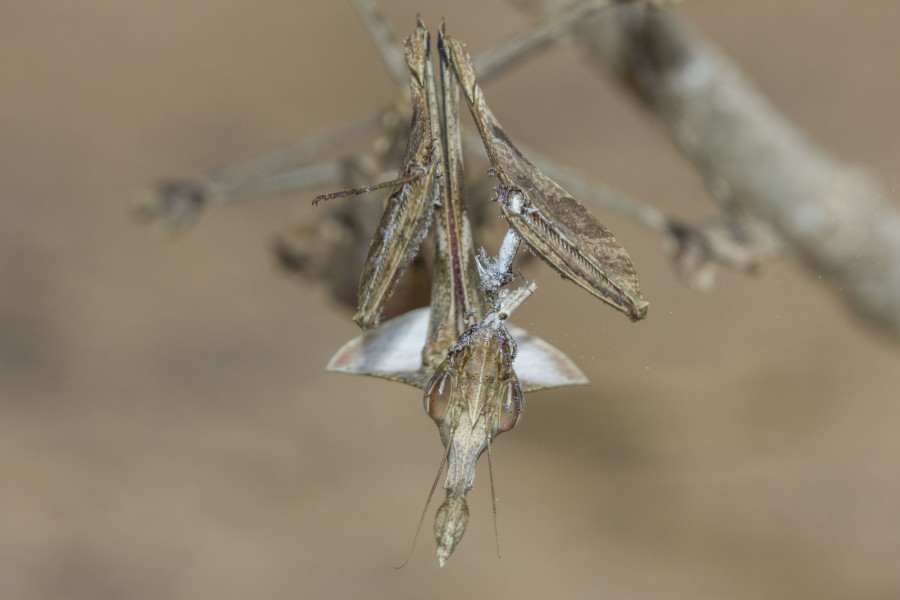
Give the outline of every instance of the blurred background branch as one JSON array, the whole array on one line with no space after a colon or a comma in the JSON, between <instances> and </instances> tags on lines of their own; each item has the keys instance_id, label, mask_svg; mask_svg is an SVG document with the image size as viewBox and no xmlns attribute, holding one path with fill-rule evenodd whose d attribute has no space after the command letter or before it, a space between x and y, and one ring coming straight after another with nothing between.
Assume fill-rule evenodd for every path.
<instances>
[{"instance_id":1,"label":"blurred background branch","mask_svg":"<svg viewBox=\"0 0 900 600\"><path fill-rule=\"evenodd\" d=\"M724 54L670 10L623 4L616 10L588 15L570 30L569 39L588 64L605 74L610 73L661 123L672 140L702 175L709 191L724 212L738 245L746 248L749 256L766 257L780 248L787 248L815 273L826 276L859 314L896 336L900 334L900 213L877 179L864 170L841 162L812 142L766 99ZM571 3L558 0L517 0L516 5L542 15L559 10Z\"/></svg>"}]
</instances>

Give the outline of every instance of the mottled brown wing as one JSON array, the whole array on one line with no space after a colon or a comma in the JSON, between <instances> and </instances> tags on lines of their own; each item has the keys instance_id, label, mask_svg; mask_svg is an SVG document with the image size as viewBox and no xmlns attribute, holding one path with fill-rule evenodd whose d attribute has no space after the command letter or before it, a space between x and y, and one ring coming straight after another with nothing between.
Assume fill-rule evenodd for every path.
<instances>
[{"instance_id":1,"label":"mottled brown wing","mask_svg":"<svg viewBox=\"0 0 900 600\"><path fill-rule=\"evenodd\" d=\"M408 144L398 177L402 179L414 176L412 180L400 184L390 195L378 229L375 233L361 275L358 294L359 308L353 318L364 330L379 326L383 307L426 235L432 216L435 199L435 174L438 167L434 159L434 129L430 107L433 101L429 96L426 74L430 69L428 31L419 29L405 41L406 59L411 72L410 87L412 102L412 118Z\"/></svg>"},{"instance_id":2,"label":"mottled brown wing","mask_svg":"<svg viewBox=\"0 0 900 600\"><path fill-rule=\"evenodd\" d=\"M442 41L478 128L493 168L501 182L499 197L503 212L510 224L536 254L565 277L570 279L600 299L626 314L633 322L646 316L648 303L642 299L634 266L625 250L599 221L557 184L540 172L515 146L485 103L483 92L476 83L473 63L463 45L447 36Z\"/></svg>"}]
</instances>

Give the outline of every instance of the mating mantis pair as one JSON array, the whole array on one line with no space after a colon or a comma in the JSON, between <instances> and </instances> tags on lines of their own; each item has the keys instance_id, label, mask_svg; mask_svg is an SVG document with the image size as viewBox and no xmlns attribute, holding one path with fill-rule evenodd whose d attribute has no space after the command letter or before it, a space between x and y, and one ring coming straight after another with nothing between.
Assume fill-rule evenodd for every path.
<instances>
[{"instance_id":1,"label":"mating mantis pair","mask_svg":"<svg viewBox=\"0 0 900 600\"><path fill-rule=\"evenodd\" d=\"M473 62L462 44L446 35L442 24L438 37L441 92L438 96L430 53L430 34L422 21L405 43L412 101L410 136L398 179L376 186L323 195L314 201L367 192L376 187L394 186L365 263L359 287L359 310L353 318L364 330L378 327L382 307L431 226L435 247L431 307L400 316L347 343L329 363L329 370L384 377L424 388L425 411L438 424L445 452L437 478L447 464L446 497L434 518L438 561L442 567L462 537L469 517L465 494L474 486L476 460L487 450L490 462L492 439L516 426L524 408L523 391L587 383L582 373L563 353L532 335L506 327L505 320L537 287L532 281L512 292L504 288L513 281L512 262L522 242L561 274L634 320L645 317L647 305L641 298L633 265L625 251L604 226L560 187L531 164L513 144L488 107L476 82ZM466 210L461 197L463 169L457 110L459 88L469 106L500 184L496 189L501 210L510 226L496 258L476 257ZM420 357L409 350L421 348Z\"/></svg>"}]
</instances>

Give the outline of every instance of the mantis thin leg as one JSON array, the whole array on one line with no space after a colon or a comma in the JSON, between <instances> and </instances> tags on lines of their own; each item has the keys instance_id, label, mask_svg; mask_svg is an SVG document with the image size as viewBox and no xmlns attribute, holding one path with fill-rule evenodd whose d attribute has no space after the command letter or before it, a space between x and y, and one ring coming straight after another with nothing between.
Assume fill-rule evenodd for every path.
<instances>
[{"instance_id":1,"label":"mantis thin leg","mask_svg":"<svg viewBox=\"0 0 900 600\"><path fill-rule=\"evenodd\" d=\"M395 569L401 569L407 565L410 560L415 549L416 544L429 507L447 461L450 450L449 445L445 450L438 470L436 474L418 523L412 544L408 554L403 562L399 565L395 565Z\"/></svg>"},{"instance_id":2,"label":"mantis thin leg","mask_svg":"<svg viewBox=\"0 0 900 600\"><path fill-rule=\"evenodd\" d=\"M497 504L497 497L495 485L495 481L493 472L492 453L492 441L488 440L488 455L489 475L491 491L491 499L492 507L496 549L498 559L501 558L500 541L499 526Z\"/></svg>"},{"instance_id":3,"label":"mantis thin leg","mask_svg":"<svg viewBox=\"0 0 900 600\"><path fill-rule=\"evenodd\" d=\"M353 195L362 195L385 188L391 188L413 182L423 176L420 172L416 174L362 187L347 189L336 192L322 194L316 197L311 203L316 206L321 201L325 201L336 198L341 198Z\"/></svg>"}]
</instances>

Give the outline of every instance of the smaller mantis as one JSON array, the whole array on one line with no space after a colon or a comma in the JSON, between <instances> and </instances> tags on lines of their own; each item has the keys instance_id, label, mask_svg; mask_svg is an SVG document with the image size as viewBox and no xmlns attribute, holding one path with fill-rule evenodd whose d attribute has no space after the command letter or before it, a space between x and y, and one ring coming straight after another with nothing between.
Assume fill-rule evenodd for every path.
<instances>
[{"instance_id":1,"label":"smaller mantis","mask_svg":"<svg viewBox=\"0 0 900 600\"><path fill-rule=\"evenodd\" d=\"M482 320L465 331L448 351L447 357L438 367L425 389L425 410L438 425L443 443L447 449L445 457L448 467L446 482L447 495L436 514L434 527L439 564L443 565L463 536L468 520L468 510L465 497L474 484L476 462L495 437L515 427L524 411L523 391L513 368L517 347L505 324L506 318L537 289L533 282L510 293L501 293L494 310Z\"/></svg>"}]
</instances>

